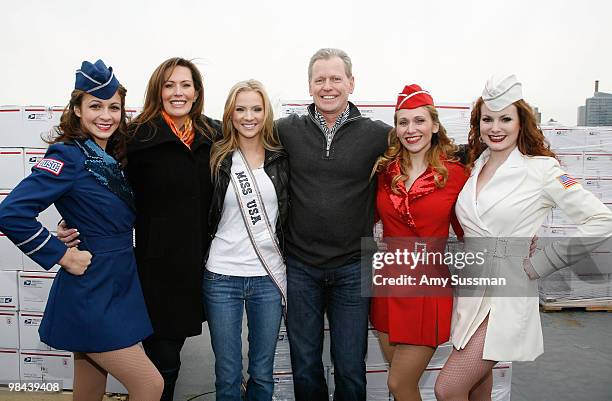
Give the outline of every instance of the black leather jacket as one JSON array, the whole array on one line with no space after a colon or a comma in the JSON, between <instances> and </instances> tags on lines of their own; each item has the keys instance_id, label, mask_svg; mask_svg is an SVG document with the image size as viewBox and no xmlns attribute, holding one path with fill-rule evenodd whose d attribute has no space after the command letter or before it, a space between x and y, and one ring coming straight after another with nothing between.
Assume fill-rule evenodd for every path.
<instances>
[{"instance_id":1,"label":"black leather jacket","mask_svg":"<svg viewBox=\"0 0 612 401\"><path fill-rule=\"evenodd\" d=\"M273 183L277 195L278 203L279 216L276 227L276 233L282 250L284 251L284 247L283 228L286 222L288 216L289 204L288 186L289 180L289 165L287 155L283 150L279 151L273 151L265 150L264 170ZM233 153L229 153L221 163L219 174L214 183L214 187L209 215L209 223L211 240L215 236L223 209L223 205L227 189L229 185Z\"/></svg>"}]
</instances>

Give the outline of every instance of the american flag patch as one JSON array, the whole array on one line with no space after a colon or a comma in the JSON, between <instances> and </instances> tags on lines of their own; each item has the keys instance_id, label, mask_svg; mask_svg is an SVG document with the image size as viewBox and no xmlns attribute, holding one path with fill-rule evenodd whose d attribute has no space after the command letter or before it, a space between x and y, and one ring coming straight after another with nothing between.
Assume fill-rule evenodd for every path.
<instances>
[{"instance_id":1,"label":"american flag patch","mask_svg":"<svg viewBox=\"0 0 612 401\"><path fill-rule=\"evenodd\" d=\"M563 186L566 189L578 183L575 179L570 176L566 174L564 174L557 177L557 178Z\"/></svg>"},{"instance_id":2,"label":"american flag patch","mask_svg":"<svg viewBox=\"0 0 612 401\"><path fill-rule=\"evenodd\" d=\"M33 167L39 169L48 171L52 173L57 176L58 175L59 175L64 165L64 162L53 159L48 158L44 158Z\"/></svg>"}]
</instances>

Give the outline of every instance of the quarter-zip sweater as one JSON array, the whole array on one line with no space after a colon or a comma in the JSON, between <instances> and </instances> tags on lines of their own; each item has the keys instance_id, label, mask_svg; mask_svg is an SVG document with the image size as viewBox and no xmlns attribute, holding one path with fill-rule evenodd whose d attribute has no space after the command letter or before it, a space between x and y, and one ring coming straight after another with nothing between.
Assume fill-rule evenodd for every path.
<instances>
[{"instance_id":1,"label":"quarter-zip sweater","mask_svg":"<svg viewBox=\"0 0 612 401\"><path fill-rule=\"evenodd\" d=\"M359 260L361 249L361 237L372 237L376 180L370 178L373 166L377 159L387 149L387 136L391 127L382 122L363 117L355 105L349 102L349 118L338 128L328 150L326 146L326 139L314 116L314 104L310 104L307 115L293 115L278 120L276 126L281 141L289 157L291 176L289 187L291 203L285 241L286 254L308 265L324 268L339 267Z\"/></svg>"}]
</instances>

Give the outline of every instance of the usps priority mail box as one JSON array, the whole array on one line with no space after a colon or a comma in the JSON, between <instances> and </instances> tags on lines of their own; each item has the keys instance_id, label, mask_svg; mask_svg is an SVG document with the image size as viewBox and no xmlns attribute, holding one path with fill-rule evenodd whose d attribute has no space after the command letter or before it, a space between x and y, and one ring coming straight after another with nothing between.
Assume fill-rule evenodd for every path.
<instances>
[{"instance_id":1,"label":"usps priority mail box","mask_svg":"<svg viewBox=\"0 0 612 401\"><path fill-rule=\"evenodd\" d=\"M22 381L33 382L63 382L63 389L73 389L73 371L74 361L72 353L64 351L48 351L26 350L20 350L20 376Z\"/></svg>"},{"instance_id":2,"label":"usps priority mail box","mask_svg":"<svg viewBox=\"0 0 612 401\"><path fill-rule=\"evenodd\" d=\"M20 309L23 311L38 312L44 312L50 289L56 274L57 273L51 273L35 272L31 273L25 272L18 272L19 299Z\"/></svg>"},{"instance_id":3,"label":"usps priority mail box","mask_svg":"<svg viewBox=\"0 0 612 401\"><path fill-rule=\"evenodd\" d=\"M15 271L22 270L23 264L23 254L19 248L18 248L10 241L6 235L0 232L0 271Z\"/></svg>"},{"instance_id":4,"label":"usps priority mail box","mask_svg":"<svg viewBox=\"0 0 612 401\"><path fill-rule=\"evenodd\" d=\"M20 146L25 147L44 147L48 144L44 140L48 139L54 123L54 115L53 108L48 106L26 106L23 107Z\"/></svg>"},{"instance_id":5,"label":"usps priority mail box","mask_svg":"<svg viewBox=\"0 0 612 401\"><path fill-rule=\"evenodd\" d=\"M0 311L15 311L19 309L18 291L17 278L17 271L6 271L0 270Z\"/></svg>"},{"instance_id":6,"label":"usps priority mail box","mask_svg":"<svg viewBox=\"0 0 612 401\"><path fill-rule=\"evenodd\" d=\"M23 149L19 148L0 148L0 189L8 189L13 188L24 178L23 167ZM1 141L0 145L4 145Z\"/></svg>"},{"instance_id":7,"label":"usps priority mail box","mask_svg":"<svg viewBox=\"0 0 612 401\"><path fill-rule=\"evenodd\" d=\"M38 330L44 315L37 312L19 311L19 348L30 350L52 350L53 348L42 342L39 336Z\"/></svg>"},{"instance_id":8,"label":"usps priority mail box","mask_svg":"<svg viewBox=\"0 0 612 401\"><path fill-rule=\"evenodd\" d=\"M0 348L0 384L16 383L20 383L20 374L19 370L20 366L19 359L19 351L16 349L10 349Z\"/></svg>"},{"instance_id":9,"label":"usps priority mail box","mask_svg":"<svg viewBox=\"0 0 612 401\"><path fill-rule=\"evenodd\" d=\"M4 311L0 310L0 348L19 348L19 329L17 311ZM0 379L2 378L0 375Z\"/></svg>"}]
</instances>

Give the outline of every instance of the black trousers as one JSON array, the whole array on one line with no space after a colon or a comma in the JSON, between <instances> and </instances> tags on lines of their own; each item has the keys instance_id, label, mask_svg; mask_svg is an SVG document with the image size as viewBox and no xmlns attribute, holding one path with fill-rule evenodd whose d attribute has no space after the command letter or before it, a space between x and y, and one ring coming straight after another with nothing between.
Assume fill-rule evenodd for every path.
<instances>
[{"instance_id":1,"label":"black trousers","mask_svg":"<svg viewBox=\"0 0 612 401\"><path fill-rule=\"evenodd\" d=\"M186 338L174 339L164 338L160 338L153 334L142 342L146 354L160 372L164 380L164 389L160 401L172 401L174 395L175 385L178 378L181 363L180 358L180 353Z\"/></svg>"}]
</instances>

